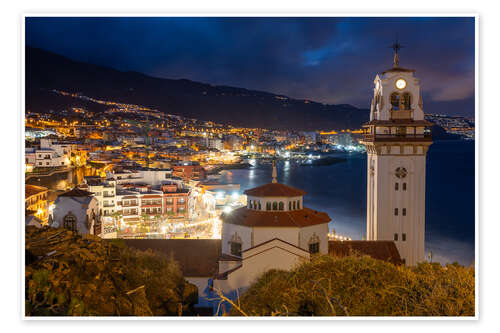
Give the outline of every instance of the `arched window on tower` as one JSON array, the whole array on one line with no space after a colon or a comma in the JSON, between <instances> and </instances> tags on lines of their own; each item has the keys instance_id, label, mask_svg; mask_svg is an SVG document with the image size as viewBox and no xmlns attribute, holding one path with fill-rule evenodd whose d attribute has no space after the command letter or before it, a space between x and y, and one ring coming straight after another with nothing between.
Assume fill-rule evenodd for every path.
<instances>
[{"instance_id":1,"label":"arched window on tower","mask_svg":"<svg viewBox=\"0 0 500 333\"><path fill-rule=\"evenodd\" d=\"M297 202L293 201L293 210L297 209L296 208L296 203Z\"/></svg>"},{"instance_id":2,"label":"arched window on tower","mask_svg":"<svg viewBox=\"0 0 500 333\"><path fill-rule=\"evenodd\" d=\"M290 207L287 209L291 211L292 209L292 202L289 201L289 205L288 206Z\"/></svg>"},{"instance_id":3,"label":"arched window on tower","mask_svg":"<svg viewBox=\"0 0 500 333\"><path fill-rule=\"evenodd\" d=\"M400 110L401 98L401 96L397 93L395 92L390 95L390 99L392 107L392 110Z\"/></svg>"},{"instance_id":4,"label":"arched window on tower","mask_svg":"<svg viewBox=\"0 0 500 333\"><path fill-rule=\"evenodd\" d=\"M271 210L271 202L266 202L266 210L269 211Z\"/></svg>"},{"instance_id":5,"label":"arched window on tower","mask_svg":"<svg viewBox=\"0 0 500 333\"><path fill-rule=\"evenodd\" d=\"M258 210L261 210L261 203L262 202L258 201Z\"/></svg>"},{"instance_id":6,"label":"arched window on tower","mask_svg":"<svg viewBox=\"0 0 500 333\"><path fill-rule=\"evenodd\" d=\"M297 200L297 209L300 209L300 200Z\"/></svg>"},{"instance_id":7,"label":"arched window on tower","mask_svg":"<svg viewBox=\"0 0 500 333\"><path fill-rule=\"evenodd\" d=\"M279 202L279 210L282 211L284 210L284 203L283 202Z\"/></svg>"},{"instance_id":8,"label":"arched window on tower","mask_svg":"<svg viewBox=\"0 0 500 333\"><path fill-rule=\"evenodd\" d=\"M278 208L278 203L277 202L273 202L272 207L273 205L273 211L277 210Z\"/></svg>"},{"instance_id":9,"label":"arched window on tower","mask_svg":"<svg viewBox=\"0 0 500 333\"><path fill-rule=\"evenodd\" d=\"M401 108L404 110L410 110L411 108L411 95L407 92L402 95L401 106Z\"/></svg>"},{"instance_id":10,"label":"arched window on tower","mask_svg":"<svg viewBox=\"0 0 500 333\"><path fill-rule=\"evenodd\" d=\"M75 215L70 212L64 217L63 222L63 227L74 232L78 231L77 230L77 220Z\"/></svg>"}]
</instances>

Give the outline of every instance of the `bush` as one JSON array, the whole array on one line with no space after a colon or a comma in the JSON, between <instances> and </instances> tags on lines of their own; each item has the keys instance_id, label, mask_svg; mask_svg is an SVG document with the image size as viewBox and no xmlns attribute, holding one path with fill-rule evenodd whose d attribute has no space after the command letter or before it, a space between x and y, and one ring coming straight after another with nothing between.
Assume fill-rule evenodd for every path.
<instances>
[{"instance_id":1,"label":"bush","mask_svg":"<svg viewBox=\"0 0 500 333\"><path fill-rule=\"evenodd\" d=\"M46 228L40 229L28 226L26 233L25 316L114 316L118 315L131 316L165 316L190 313L193 305L197 302L197 288L184 280L176 262L172 259L151 251L140 251L127 247L122 240L105 241L92 235L79 236L65 229Z\"/></svg>"},{"instance_id":2,"label":"bush","mask_svg":"<svg viewBox=\"0 0 500 333\"><path fill-rule=\"evenodd\" d=\"M366 256L356 256L341 258L336 258L329 256L318 256L290 271L271 270L263 274L239 299L241 311L233 306L229 315L274 316L438 316L475 316L475 280L473 267L463 267L456 264L442 266L436 263L423 263L413 268L398 266Z\"/></svg>"}]
</instances>

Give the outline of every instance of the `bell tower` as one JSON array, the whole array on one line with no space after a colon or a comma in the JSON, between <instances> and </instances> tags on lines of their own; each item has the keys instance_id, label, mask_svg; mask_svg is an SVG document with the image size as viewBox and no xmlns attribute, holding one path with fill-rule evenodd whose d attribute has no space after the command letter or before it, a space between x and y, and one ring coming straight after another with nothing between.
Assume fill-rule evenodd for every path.
<instances>
[{"instance_id":1,"label":"bell tower","mask_svg":"<svg viewBox=\"0 0 500 333\"><path fill-rule=\"evenodd\" d=\"M426 153L432 142L430 129L431 123L424 120L423 104L420 92L420 81L414 76L415 70L399 67L399 52L402 46L397 41L393 44L394 56L393 67L378 74L374 80L374 96L371 103L370 121L364 125L363 143L367 148L367 240L394 240L404 264L412 266L425 260L425 191Z\"/></svg>"}]
</instances>

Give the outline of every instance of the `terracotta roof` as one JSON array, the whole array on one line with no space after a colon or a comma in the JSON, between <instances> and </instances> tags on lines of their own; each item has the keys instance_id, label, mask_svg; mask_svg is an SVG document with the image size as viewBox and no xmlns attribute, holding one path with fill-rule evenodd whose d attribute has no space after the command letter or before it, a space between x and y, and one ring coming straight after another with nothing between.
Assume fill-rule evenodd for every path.
<instances>
[{"instance_id":1,"label":"terracotta roof","mask_svg":"<svg viewBox=\"0 0 500 333\"><path fill-rule=\"evenodd\" d=\"M25 185L25 198L44 192L48 190L47 188L41 186L29 185Z\"/></svg>"},{"instance_id":2,"label":"terracotta roof","mask_svg":"<svg viewBox=\"0 0 500 333\"><path fill-rule=\"evenodd\" d=\"M369 256L375 259L387 261L397 265L401 264L401 260L399 252L394 242L392 241L358 241L360 240L352 241L333 241L329 240L329 247L328 251L331 256L342 257L349 256L357 252L358 253Z\"/></svg>"},{"instance_id":3,"label":"terracotta roof","mask_svg":"<svg viewBox=\"0 0 500 333\"><path fill-rule=\"evenodd\" d=\"M264 185L244 191L244 194L252 196L261 197L289 197L302 196L306 194L306 192L280 183L269 183Z\"/></svg>"},{"instance_id":4,"label":"terracotta roof","mask_svg":"<svg viewBox=\"0 0 500 333\"><path fill-rule=\"evenodd\" d=\"M80 197L91 196L94 195L90 192L80 189L79 190L76 186L75 188L59 195L59 197Z\"/></svg>"},{"instance_id":5,"label":"terracotta roof","mask_svg":"<svg viewBox=\"0 0 500 333\"><path fill-rule=\"evenodd\" d=\"M251 210L245 207L242 207L228 213L222 213L221 218L224 223L232 224L250 227L305 227L320 224L327 223L331 220L327 213L319 212L305 207L301 210L289 211L259 211Z\"/></svg>"},{"instance_id":6,"label":"terracotta roof","mask_svg":"<svg viewBox=\"0 0 500 333\"><path fill-rule=\"evenodd\" d=\"M141 250L151 249L168 255L172 254L175 260L178 262L182 272L185 277L213 277L217 272L217 261L221 254L221 239L125 239L124 241L129 246Z\"/></svg>"}]
</instances>

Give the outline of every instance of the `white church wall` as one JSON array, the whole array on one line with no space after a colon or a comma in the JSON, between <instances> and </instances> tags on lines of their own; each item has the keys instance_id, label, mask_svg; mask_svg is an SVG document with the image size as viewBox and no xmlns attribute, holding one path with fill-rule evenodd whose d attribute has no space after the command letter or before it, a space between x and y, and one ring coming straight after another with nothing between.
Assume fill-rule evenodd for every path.
<instances>
[{"instance_id":1,"label":"white church wall","mask_svg":"<svg viewBox=\"0 0 500 333\"><path fill-rule=\"evenodd\" d=\"M271 227L256 227L252 229L254 233L253 240L254 247L264 242L277 238L292 244L299 247L299 228L295 227L279 227L275 228Z\"/></svg>"},{"instance_id":2,"label":"white church wall","mask_svg":"<svg viewBox=\"0 0 500 333\"><path fill-rule=\"evenodd\" d=\"M328 223L320 224L303 228L300 229L299 242L298 246L307 251L309 251L309 243L314 234L319 238L320 242L320 253L324 254L328 254L328 234L329 230Z\"/></svg>"},{"instance_id":3,"label":"white church wall","mask_svg":"<svg viewBox=\"0 0 500 333\"><path fill-rule=\"evenodd\" d=\"M243 253L242 267L228 274L227 280L214 280L214 288L221 290L225 294L229 293L237 289L241 291L247 288L261 276L265 272L272 269L289 270L293 268L297 265L309 259L309 253L278 240L273 241L265 244Z\"/></svg>"},{"instance_id":4,"label":"white church wall","mask_svg":"<svg viewBox=\"0 0 500 333\"><path fill-rule=\"evenodd\" d=\"M252 228L243 226L236 225L228 223L223 223L222 226L221 239L222 237L221 245L222 249L222 253L231 254L230 242L233 236L236 235L241 239L242 245L242 251L249 248L253 246L252 243Z\"/></svg>"}]
</instances>

